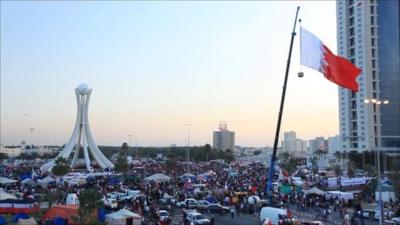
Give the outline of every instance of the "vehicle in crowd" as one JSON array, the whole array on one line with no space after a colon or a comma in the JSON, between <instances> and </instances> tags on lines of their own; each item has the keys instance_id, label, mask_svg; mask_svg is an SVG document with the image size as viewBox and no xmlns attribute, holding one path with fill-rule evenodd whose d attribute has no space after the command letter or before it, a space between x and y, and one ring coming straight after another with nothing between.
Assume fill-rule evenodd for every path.
<instances>
[{"instance_id":1,"label":"vehicle in crowd","mask_svg":"<svg viewBox=\"0 0 400 225\"><path fill-rule=\"evenodd\" d=\"M267 218L271 220L272 225L278 225L281 220L288 218L287 210L285 209L269 207L263 207L260 212L260 221L263 223L266 218L267 220Z\"/></svg>"},{"instance_id":2,"label":"vehicle in crowd","mask_svg":"<svg viewBox=\"0 0 400 225\"><path fill-rule=\"evenodd\" d=\"M196 208L198 205L198 201L196 199L190 198L185 199L184 201L176 202L176 206L181 208L183 207L192 208Z\"/></svg>"},{"instance_id":3,"label":"vehicle in crowd","mask_svg":"<svg viewBox=\"0 0 400 225\"><path fill-rule=\"evenodd\" d=\"M375 213L375 211L371 210L360 210L362 211L357 211L357 215L362 217L365 218L371 218L371 215L372 217Z\"/></svg>"},{"instance_id":4,"label":"vehicle in crowd","mask_svg":"<svg viewBox=\"0 0 400 225\"><path fill-rule=\"evenodd\" d=\"M221 205L219 204L210 204L204 208L205 211L211 213L227 213L229 212L229 208Z\"/></svg>"},{"instance_id":5,"label":"vehicle in crowd","mask_svg":"<svg viewBox=\"0 0 400 225\"><path fill-rule=\"evenodd\" d=\"M103 197L102 199L104 206L109 208L114 209L118 207L118 203L116 199L111 198L107 198Z\"/></svg>"},{"instance_id":6,"label":"vehicle in crowd","mask_svg":"<svg viewBox=\"0 0 400 225\"><path fill-rule=\"evenodd\" d=\"M207 225L211 224L211 223L210 219L209 219L202 214L197 212L189 212L188 214L187 212L186 219L188 223L189 221L189 224L194 223L192 224L199 225Z\"/></svg>"},{"instance_id":7,"label":"vehicle in crowd","mask_svg":"<svg viewBox=\"0 0 400 225\"><path fill-rule=\"evenodd\" d=\"M394 212L384 209L383 213L384 212L383 218L388 220L389 219L390 219L395 216L395 212ZM375 220L379 220L380 215L380 211L378 208L375 212L374 217Z\"/></svg>"},{"instance_id":8,"label":"vehicle in crowd","mask_svg":"<svg viewBox=\"0 0 400 225\"><path fill-rule=\"evenodd\" d=\"M199 210L203 210L204 209L211 204L209 201L205 200L198 200L198 204L197 207Z\"/></svg>"},{"instance_id":9,"label":"vehicle in crowd","mask_svg":"<svg viewBox=\"0 0 400 225\"><path fill-rule=\"evenodd\" d=\"M158 216L160 221L166 221L171 220L171 218L168 212L169 211L163 210L159 210L157 214Z\"/></svg>"},{"instance_id":10,"label":"vehicle in crowd","mask_svg":"<svg viewBox=\"0 0 400 225\"><path fill-rule=\"evenodd\" d=\"M390 219L396 223L396 225L400 225L400 217L392 217L394 218Z\"/></svg>"},{"instance_id":11,"label":"vehicle in crowd","mask_svg":"<svg viewBox=\"0 0 400 225\"><path fill-rule=\"evenodd\" d=\"M176 202L176 201L175 197L168 195L166 195L165 193L163 197L159 199L159 203L162 204L166 205L167 204L175 204Z\"/></svg>"}]
</instances>

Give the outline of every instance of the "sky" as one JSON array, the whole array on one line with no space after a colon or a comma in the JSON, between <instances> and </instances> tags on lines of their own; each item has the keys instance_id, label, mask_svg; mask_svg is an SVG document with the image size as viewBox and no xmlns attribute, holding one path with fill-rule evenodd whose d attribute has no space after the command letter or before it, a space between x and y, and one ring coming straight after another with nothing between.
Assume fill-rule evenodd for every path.
<instances>
[{"instance_id":1,"label":"sky","mask_svg":"<svg viewBox=\"0 0 400 225\"><path fill-rule=\"evenodd\" d=\"M75 87L82 83L88 84L93 90L89 107L89 123L97 145L119 145L123 142L128 142L128 134L132 135L131 142L143 146L167 146L171 144L185 145L187 132L186 124L190 123L190 145L212 144L212 132L218 128L219 120L227 121L228 129L236 132L236 144L243 146L272 146L274 138L286 64L296 8L301 7L299 14L303 27L317 35L332 51L336 53L336 10L334 1L168 1L101 1L97 2L87 1L1 1L1 130L0 143L6 145L18 144L24 139L27 143L60 145L66 143L72 133L76 117ZM335 136L338 132L338 88L319 73L299 65L299 34L295 38L281 131L296 131L298 137L306 140L319 136ZM306 73L303 78L296 77L299 71Z\"/></svg>"}]
</instances>

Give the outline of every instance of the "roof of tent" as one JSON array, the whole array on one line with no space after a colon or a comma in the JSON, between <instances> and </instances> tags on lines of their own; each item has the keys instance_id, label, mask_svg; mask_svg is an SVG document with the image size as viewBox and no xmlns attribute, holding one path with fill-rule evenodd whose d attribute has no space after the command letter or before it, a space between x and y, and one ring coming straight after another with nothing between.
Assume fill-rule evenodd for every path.
<instances>
[{"instance_id":1,"label":"roof of tent","mask_svg":"<svg viewBox=\"0 0 400 225\"><path fill-rule=\"evenodd\" d=\"M304 192L306 195L311 194L324 195L325 193L325 192L315 187L314 188L304 191Z\"/></svg>"},{"instance_id":2,"label":"roof of tent","mask_svg":"<svg viewBox=\"0 0 400 225\"><path fill-rule=\"evenodd\" d=\"M0 202L1 200L10 199L17 199L17 197L11 194L6 192L2 189L0 189Z\"/></svg>"},{"instance_id":3,"label":"roof of tent","mask_svg":"<svg viewBox=\"0 0 400 225\"><path fill-rule=\"evenodd\" d=\"M6 177L0 177L0 184L8 184L15 183L18 181L16 180L10 179Z\"/></svg>"},{"instance_id":4,"label":"roof of tent","mask_svg":"<svg viewBox=\"0 0 400 225\"><path fill-rule=\"evenodd\" d=\"M42 179L39 179L38 182L41 183L50 183L55 181L55 179L49 176L46 177Z\"/></svg>"},{"instance_id":5,"label":"roof of tent","mask_svg":"<svg viewBox=\"0 0 400 225\"><path fill-rule=\"evenodd\" d=\"M113 213L109 214L106 215L106 218L119 219L126 218L130 218L134 217L136 218L140 218L142 217L138 214L132 212L124 208Z\"/></svg>"},{"instance_id":6,"label":"roof of tent","mask_svg":"<svg viewBox=\"0 0 400 225\"><path fill-rule=\"evenodd\" d=\"M21 183L22 184L26 185L24 184L29 185L34 185L37 183L35 181L29 178L24 179Z\"/></svg>"},{"instance_id":7,"label":"roof of tent","mask_svg":"<svg viewBox=\"0 0 400 225\"><path fill-rule=\"evenodd\" d=\"M19 219L17 225L36 225L38 224L35 219L31 217L32 218L24 219Z\"/></svg>"},{"instance_id":8,"label":"roof of tent","mask_svg":"<svg viewBox=\"0 0 400 225\"><path fill-rule=\"evenodd\" d=\"M170 181L171 179L170 177L165 175L161 173L157 173L155 174L154 174L148 177L144 178L144 180L149 181Z\"/></svg>"},{"instance_id":9,"label":"roof of tent","mask_svg":"<svg viewBox=\"0 0 400 225\"><path fill-rule=\"evenodd\" d=\"M67 218L68 218L69 223L70 225L73 221L73 218L78 216L78 210L79 206L75 205L56 205L51 208L42 216L41 221L43 222L47 220L48 219L52 219L56 217Z\"/></svg>"}]
</instances>

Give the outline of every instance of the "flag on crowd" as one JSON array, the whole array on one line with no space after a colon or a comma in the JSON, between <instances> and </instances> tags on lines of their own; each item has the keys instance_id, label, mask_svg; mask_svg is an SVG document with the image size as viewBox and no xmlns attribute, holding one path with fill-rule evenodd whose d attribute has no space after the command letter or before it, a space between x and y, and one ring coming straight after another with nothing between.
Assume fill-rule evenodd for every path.
<instances>
[{"instance_id":1,"label":"flag on crowd","mask_svg":"<svg viewBox=\"0 0 400 225\"><path fill-rule=\"evenodd\" d=\"M342 87L349 89L353 91L358 91L359 87L356 80L357 76L361 73L361 70L351 63L351 62L344 58L333 54L329 49L320 39L310 32L303 28L302 27L300 32L301 44L301 51L300 55L301 59L301 64L308 67L320 72L323 73L326 78Z\"/></svg>"}]
</instances>

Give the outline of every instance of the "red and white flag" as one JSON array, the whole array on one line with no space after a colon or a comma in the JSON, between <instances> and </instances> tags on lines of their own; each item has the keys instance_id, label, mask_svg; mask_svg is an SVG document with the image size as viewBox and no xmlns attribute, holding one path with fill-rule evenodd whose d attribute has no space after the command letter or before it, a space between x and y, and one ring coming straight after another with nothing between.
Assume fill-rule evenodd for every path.
<instances>
[{"instance_id":1,"label":"red and white flag","mask_svg":"<svg viewBox=\"0 0 400 225\"><path fill-rule=\"evenodd\" d=\"M342 57L333 54L329 49L320 39L310 32L305 29L301 27L301 64L323 73L327 79L337 84L342 87L350 89L355 92L358 91L359 86L356 80L357 76L361 73L361 70L354 65L348 60Z\"/></svg>"}]
</instances>

